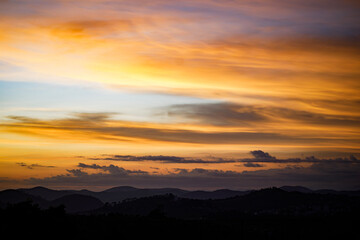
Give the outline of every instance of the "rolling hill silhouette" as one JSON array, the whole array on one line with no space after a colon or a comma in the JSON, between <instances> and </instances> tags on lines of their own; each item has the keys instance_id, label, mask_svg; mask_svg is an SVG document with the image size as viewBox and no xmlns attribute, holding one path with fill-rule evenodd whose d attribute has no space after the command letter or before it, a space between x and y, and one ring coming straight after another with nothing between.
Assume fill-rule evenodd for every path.
<instances>
[{"instance_id":1,"label":"rolling hill silhouette","mask_svg":"<svg viewBox=\"0 0 360 240\"><path fill-rule=\"evenodd\" d=\"M29 194L26 193L18 190L9 189L0 192L0 207L4 207L8 204L14 204L22 202L29 201L29 200L39 205L39 206L46 207L48 206L48 201L40 197Z\"/></svg>"},{"instance_id":2,"label":"rolling hill silhouette","mask_svg":"<svg viewBox=\"0 0 360 240\"><path fill-rule=\"evenodd\" d=\"M86 195L76 194L71 194L62 196L54 200L50 201L43 198L39 196L35 196L24 192L19 190L5 190L0 192L0 207L5 208L9 204L17 204L23 202L31 202L36 205L41 209L46 209L52 207L57 207L63 205L67 213L75 213L93 210L101 207L103 204L100 200L94 197ZM42 194L55 191L43 188L41 192ZM47 194L44 196L48 196Z\"/></svg>"},{"instance_id":3,"label":"rolling hill silhouette","mask_svg":"<svg viewBox=\"0 0 360 240\"><path fill-rule=\"evenodd\" d=\"M172 194L180 197L196 199L216 199L236 196L245 194L249 191L236 191L225 189L218 190L214 191L190 191L174 188L147 188L143 189L126 186L121 186L112 188L99 192L90 191L86 190L54 190L42 187L37 187L26 189L19 189L17 190L34 196L40 197L46 200L51 201L64 196L74 194L78 194L91 196L97 198L103 202L118 202L127 199L132 198L136 198L152 196L157 195Z\"/></svg>"},{"instance_id":4,"label":"rolling hill silhouette","mask_svg":"<svg viewBox=\"0 0 360 240\"><path fill-rule=\"evenodd\" d=\"M357 191L350 192L320 193L316 191L308 191L298 187L285 187L286 191L280 188L270 188L245 192L240 192L228 190L220 190L211 192L201 191L187 191L179 189L140 189L129 187L118 187L101 192L64 190L60 191L37 187L30 189L6 190L0 192L0 231L13 237L22 236L51 236L55 231L58 237L90 237L108 238L121 236L125 238L157 236L185 238L189 237L216 239L227 239L231 238L250 239L348 239L360 237L357 228L357 219L360 213L360 198ZM90 194L109 197L121 198L121 201L104 203ZM166 192L175 192L182 196ZM128 198L123 199L128 196L141 196ZM144 197L150 194L156 194Z\"/></svg>"},{"instance_id":5,"label":"rolling hill silhouette","mask_svg":"<svg viewBox=\"0 0 360 240\"><path fill-rule=\"evenodd\" d=\"M37 187L27 189L23 188L21 189L17 189L18 191L26 193L31 195L40 197L46 200L51 201L64 196L72 194L77 191L67 190L54 190L39 186Z\"/></svg>"},{"instance_id":6,"label":"rolling hill silhouette","mask_svg":"<svg viewBox=\"0 0 360 240\"><path fill-rule=\"evenodd\" d=\"M97 198L103 202L118 202L126 199L152 196L157 195L172 194L179 197L194 199L219 199L245 195L253 191L254 190L242 191L238 191L226 189L221 189L213 191L191 191L175 188L137 188L129 186L118 186L120 187L115 187L99 192L90 191L85 189L81 190L54 190L43 187L37 187L26 189L22 188L17 190L24 193L39 197L46 200L51 201L64 196L74 194L78 194L90 196ZM331 194L355 196L360 196L360 191L338 191L326 189L317 190L313 190L300 186L284 186L279 188L288 192L314 193L325 194Z\"/></svg>"},{"instance_id":7,"label":"rolling hill silhouette","mask_svg":"<svg viewBox=\"0 0 360 240\"><path fill-rule=\"evenodd\" d=\"M190 219L199 219L210 218L214 216L224 215L233 217L242 216L243 214L258 215L265 215L269 214L278 215L292 215L296 216L303 215L314 215L318 214L323 215L343 213L347 213L360 210L360 198L358 197L343 195L335 195L311 193L307 194L299 192L288 192L278 188L270 188L251 192L241 196L219 199L210 199L206 200L183 198L178 197L172 194L161 195L128 200L112 205L107 204L103 207L93 212L100 214L115 213L129 215L141 215L146 216L151 214L155 211L167 217Z\"/></svg>"},{"instance_id":8,"label":"rolling hill silhouette","mask_svg":"<svg viewBox=\"0 0 360 240\"><path fill-rule=\"evenodd\" d=\"M174 188L142 189L126 186L122 186L104 190L106 191L96 192L85 190L54 190L41 187L37 187L28 189L6 190L0 192L0 207L4 207L8 204L14 204L26 201L31 201L36 204L42 209L63 205L67 213L109 213L113 212L122 214L147 215L155 210L163 212L167 216L172 217L199 218L225 212L261 214L266 213L278 214L286 212L290 214L311 214L315 212L320 213L345 211L356 208L354 203L359 203L359 191L347 191L342 192L326 190L319 190L315 191L299 186L286 186L279 188L271 188L259 190L247 191L235 191L226 189L222 189L214 191L190 191Z\"/></svg>"},{"instance_id":9,"label":"rolling hill silhouette","mask_svg":"<svg viewBox=\"0 0 360 240\"><path fill-rule=\"evenodd\" d=\"M54 206L58 206L62 205L65 207L65 211L69 213L75 213L84 212L92 210L97 209L103 206L103 203L98 199L94 197L85 195L77 194L70 194L72 195L67 195L59 198L51 202L50 205Z\"/></svg>"}]
</instances>

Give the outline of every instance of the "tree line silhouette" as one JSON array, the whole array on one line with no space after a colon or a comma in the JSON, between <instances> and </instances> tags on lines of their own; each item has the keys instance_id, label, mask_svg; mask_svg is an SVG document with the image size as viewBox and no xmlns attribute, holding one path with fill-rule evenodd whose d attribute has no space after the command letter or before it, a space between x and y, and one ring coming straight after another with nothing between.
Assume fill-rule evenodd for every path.
<instances>
[{"instance_id":1,"label":"tree line silhouette","mask_svg":"<svg viewBox=\"0 0 360 240\"><path fill-rule=\"evenodd\" d=\"M62 205L43 208L30 200L7 205L0 208L0 231L5 236L20 237L24 236L29 237L77 237L81 238L94 237L106 238L111 237L128 238L132 237L183 238L200 238L223 239L235 237L239 239L293 239L316 238L320 239L349 238L359 237L356 220L360 212L360 197L334 195L306 194L297 192L291 193L274 188L255 191L247 195L223 199L207 200L185 199L170 194L141 198L130 199L115 203L108 203L95 210L76 214L66 212L66 206Z\"/></svg>"}]
</instances>

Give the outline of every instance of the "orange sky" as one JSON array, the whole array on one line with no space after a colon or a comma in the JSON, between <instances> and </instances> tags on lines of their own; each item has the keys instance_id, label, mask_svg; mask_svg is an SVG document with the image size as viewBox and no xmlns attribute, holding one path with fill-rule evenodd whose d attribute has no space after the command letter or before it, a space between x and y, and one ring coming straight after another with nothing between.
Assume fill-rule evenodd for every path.
<instances>
[{"instance_id":1,"label":"orange sky","mask_svg":"<svg viewBox=\"0 0 360 240\"><path fill-rule=\"evenodd\" d=\"M56 179L62 178L54 187L65 187L63 177L73 187L106 187L126 183L141 186L145 180L117 180L87 186L75 182L80 180L73 170L78 169L93 177L113 174L106 166L112 165L128 170L125 175L135 175L142 171L151 176L184 177L198 172L193 169L205 169L212 174L216 171L239 174L250 172L272 176L291 167L301 167L315 175L323 173L311 172L318 162L276 162L257 159L258 165L245 164L247 159L255 157L249 151L259 150L281 159L315 157L320 161L351 156L359 157L360 105L360 90L359 4L355 1L303 1L257 0L221 1L203 0L175 2L162 0L154 1L101 1L32 0L28 1L0 1L0 188L50 183ZM104 154L142 156L178 156L186 159L225 159L223 163L191 163L150 160L143 161L93 160ZM328 186L325 176L323 181L309 186ZM80 167L84 164L99 164L100 167ZM347 187L353 178L343 184L335 187ZM240 188L245 186L229 186L224 181L224 187ZM242 159L241 161L225 162L230 159ZM254 186L262 186L260 179ZM201 184L197 187L212 188ZM178 169L187 169L186 174ZM360 180L358 172L354 176ZM162 185L155 181L154 186Z\"/></svg>"}]
</instances>

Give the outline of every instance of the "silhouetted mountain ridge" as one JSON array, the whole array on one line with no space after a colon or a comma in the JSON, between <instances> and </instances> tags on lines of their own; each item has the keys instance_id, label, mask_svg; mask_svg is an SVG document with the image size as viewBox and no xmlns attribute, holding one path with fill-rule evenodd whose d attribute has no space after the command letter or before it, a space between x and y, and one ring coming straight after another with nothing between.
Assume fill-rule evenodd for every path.
<instances>
[{"instance_id":1,"label":"silhouetted mountain ridge","mask_svg":"<svg viewBox=\"0 0 360 240\"><path fill-rule=\"evenodd\" d=\"M46 200L51 201L64 196L72 194L76 191L72 190L55 190L39 186L36 187L27 189L25 188L17 189L17 190L31 195L40 197Z\"/></svg>"},{"instance_id":2,"label":"silhouetted mountain ridge","mask_svg":"<svg viewBox=\"0 0 360 240\"><path fill-rule=\"evenodd\" d=\"M72 194L79 194L91 196L97 198L103 202L118 202L130 198L137 198L158 195L169 194L173 194L177 196L186 198L203 199L214 199L225 198L240 195L244 195L249 191L237 191L233 190L223 189L212 191L191 191L175 188L137 188L129 186L120 186L97 192L86 190L55 190L49 189L42 187L38 187L27 189L18 189L18 190L32 195L41 197L44 199L51 201L64 196Z\"/></svg>"},{"instance_id":3,"label":"silhouetted mountain ridge","mask_svg":"<svg viewBox=\"0 0 360 240\"><path fill-rule=\"evenodd\" d=\"M256 215L277 215L296 216L319 215L323 216L355 212L359 212L360 208L360 198L355 196L322 194L314 193L288 192L278 188L269 188L255 191L252 191L245 195L222 199L214 199L204 200L184 198L178 197L172 194L161 195L127 200L118 203L110 204L106 204L101 208L94 211L91 213L102 214L115 213L119 214L147 216L155 213L166 217L188 219L201 219L221 216L232 217L238 217L245 214Z\"/></svg>"},{"instance_id":4,"label":"silhouetted mountain ridge","mask_svg":"<svg viewBox=\"0 0 360 240\"><path fill-rule=\"evenodd\" d=\"M102 191L105 192L123 192L136 191L140 189L134 187L128 186L118 186L120 187L115 187Z\"/></svg>"},{"instance_id":5,"label":"silhouetted mountain ridge","mask_svg":"<svg viewBox=\"0 0 360 240\"><path fill-rule=\"evenodd\" d=\"M359 214L359 197L340 195L288 192L274 188L255 191L245 195L225 199L209 200L201 200L182 198L169 194L125 200L120 203L106 204L102 207L87 213L75 214L66 213L62 206L41 209L38 205L27 201L8 205L4 208L0 208L0 230L4 236L11 236L16 238L31 237L44 237L48 238L55 233L58 238L76 237L81 239L86 238L119 238L154 237L162 239L172 237L184 239L188 237L206 239L247 239L251 240L264 239L272 240L283 239L358 239L360 235L357 229L357 218ZM80 200L79 203L92 197L81 195L69 195L60 198L59 202L64 202ZM16 190L3 192L12 196L20 193Z\"/></svg>"},{"instance_id":6,"label":"silhouetted mountain ridge","mask_svg":"<svg viewBox=\"0 0 360 240\"><path fill-rule=\"evenodd\" d=\"M37 205L42 209L46 209L52 207L57 207L61 205L65 207L66 212L70 213L74 213L94 210L103 206L103 203L98 199L94 197L86 195L78 194L71 194L62 196L54 200L50 201L40 197L29 194L20 190L8 189L10 190L5 190L0 192L0 207L5 208L8 204L12 204L12 205L20 203L29 201ZM49 189L41 189L42 193L46 192L47 194ZM34 190L38 193L38 188ZM53 189L49 191L54 191Z\"/></svg>"},{"instance_id":7,"label":"silhouetted mountain ridge","mask_svg":"<svg viewBox=\"0 0 360 240\"><path fill-rule=\"evenodd\" d=\"M14 204L22 202L29 201L29 200L39 205L40 206L47 206L48 202L44 199L40 197L31 195L21 191L12 189L8 189L0 192L0 207L5 207L8 203L10 204Z\"/></svg>"},{"instance_id":8,"label":"silhouetted mountain ridge","mask_svg":"<svg viewBox=\"0 0 360 240\"><path fill-rule=\"evenodd\" d=\"M354 206L353 203L359 200L360 195L358 191L311 190L300 186L286 186L279 188L270 188L258 190L246 191L238 191L226 189L221 189L214 191L191 191L174 188L153 188L143 189L127 186L121 186L99 192L95 192L84 189L82 190L54 190L41 187L37 187L28 189L6 190L0 192L0 207L4 207L8 203L13 204L29 200L38 205L43 209L53 206L64 205L67 212L72 213L86 212L101 213L109 213L113 212L123 214L147 215L156 210L158 213L164 211L167 216L176 217L192 217L197 218L217 214L221 212L246 213L261 213L270 212L278 214L281 212L286 212L294 214L305 214L322 211L336 212L340 209L349 209L349 206ZM109 203L104 206L103 203Z\"/></svg>"},{"instance_id":9,"label":"silhouetted mountain ridge","mask_svg":"<svg viewBox=\"0 0 360 240\"><path fill-rule=\"evenodd\" d=\"M305 187L299 186L283 186L279 188L281 189L288 192L295 192L310 193L314 191L310 189Z\"/></svg>"},{"instance_id":10,"label":"silhouetted mountain ridge","mask_svg":"<svg viewBox=\"0 0 360 240\"><path fill-rule=\"evenodd\" d=\"M245 191L241 191L225 189L221 189L213 191L204 191L202 190L192 191L175 188L137 188L129 186L118 186L120 187L115 187L99 192L90 191L85 189L81 190L54 190L42 187L38 187L26 189L18 189L18 190L34 196L40 197L46 200L51 201L64 196L72 194L79 194L91 196L97 198L103 202L118 202L130 198L136 198L166 194L173 194L179 197L195 199L218 199L227 198L235 196L241 196L249 193L252 190ZM360 191L338 191L325 189L321 190L313 190L300 186L284 186L279 188L288 192L316 193L325 194L343 194L347 195L360 196Z\"/></svg>"},{"instance_id":11,"label":"silhouetted mountain ridge","mask_svg":"<svg viewBox=\"0 0 360 240\"><path fill-rule=\"evenodd\" d=\"M67 195L59 198L55 200L50 203L52 206L57 206L64 205L65 207L65 211L69 213L76 213L90 211L96 209L97 209L103 206L103 203L98 199L94 197L80 194L70 194L72 195Z\"/></svg>"}]
</instances>

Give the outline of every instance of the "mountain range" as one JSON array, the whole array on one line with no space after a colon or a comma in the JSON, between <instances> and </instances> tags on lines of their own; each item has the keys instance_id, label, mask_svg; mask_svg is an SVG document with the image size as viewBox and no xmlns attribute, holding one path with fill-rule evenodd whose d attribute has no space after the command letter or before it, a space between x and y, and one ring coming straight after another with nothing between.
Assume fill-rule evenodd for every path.
<instances>
[{"instance_id":1,"label":"mountain range","mask_svg":"<svg viewBox=\"0 0 360 240\"><path fill-rule=\"evenodd\" d=\"M109 212L109 205L116 206L110 211L119 211L125 204L129 205L129 201L136 205L142 202L142 206L135 207L140 210L150 202L149 208L143 212L148 212L160 204L155 199L159 196L172 196L166 199L171 201L175 198L185 201L195 200L191 202L195 206L199 203L219 201L220 202L226 199L235 199L242 205L249 206L256 202L261 205L261 201L270 201L274 194L283 194L283 197L279 197L280 200L285 199L290 196L294 196L294 194L302 199L310 194L314 198L324 199L321 195L360 197L360 191L313 190L299 186L285 186L278 188L272 188L272 191L266 193L269 195L260 196L259 193L265 190L258 190L238 191L226 189L221 189L213 191L191 191L175 188L138 188L127 186L120 186L98 192L86 190L55 190L42 187L11 189L0 191L0 207L4 207L8 204L14 204L30 200L44 209L54 206L65 205L65 210L69 213L77 213L93 211L102 208L101 212ZM258 196L248 202L244 201L250 196ZM107 210L103 209L106 204ZM165 199L160 198L160 202ZM123 213L128 212L123 209ZM170 203L167 201L165 205ZM228 202L223 204L230 204Z\"/></svg>"}]
</instances>

